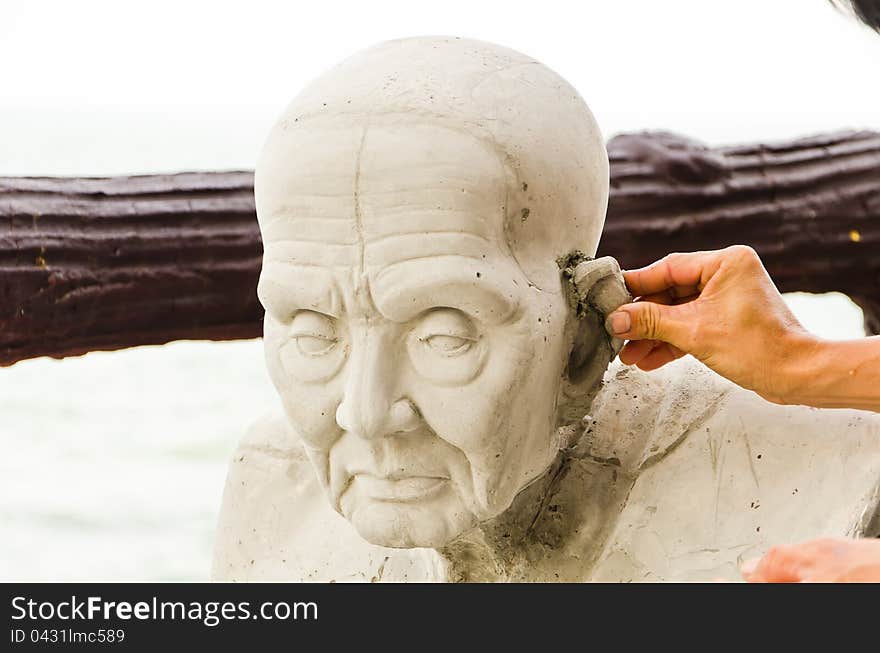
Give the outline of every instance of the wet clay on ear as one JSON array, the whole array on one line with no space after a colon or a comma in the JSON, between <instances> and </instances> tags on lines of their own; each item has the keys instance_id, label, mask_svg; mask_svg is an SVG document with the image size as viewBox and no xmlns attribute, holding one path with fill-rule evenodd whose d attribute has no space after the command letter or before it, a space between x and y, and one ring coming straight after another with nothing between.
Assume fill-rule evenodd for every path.
<instances>
[{"instance_id":1,"label":"wet clay on ear","mask_svg":"<svg viewBox=\"0 0 880 653\"><path fill-rule=\"evenodd\" d=\"M580 320L595 321L600 326L599 330L588 328L579 330L569 367L570 380L576 381L584 376L587 370L582 369L587 360L597 358L597 346L606 345L608 357L605 362L611 362L622 347L625 342L609 335L602 326L608 316L619 307L634 300L626 287L620 267L616 260L610 256L592 259L580 252L575 252L559 261L566 287L569 303ZM585 331L593 331L593 338L587 337ZM573 372L577 378L571 378Z\"/></svg>"},{"instance_id":2,"label":"wet clay on ear","mask_svg":"<svg viewBox=\"0 0 880 653\"><path fill-rule=\"evenodd\" d=\"M633 301L627 290L619 264L611 257L593 259L577 251L557 261L562 273L569 304L576 314L578 323L566 371L565 400L560 404L557 425L562 426L578 422L588 410L606 369L623 346L623 341L609 335L604 327L607 316L621 305Z\"/></svg>"}]
</instances>

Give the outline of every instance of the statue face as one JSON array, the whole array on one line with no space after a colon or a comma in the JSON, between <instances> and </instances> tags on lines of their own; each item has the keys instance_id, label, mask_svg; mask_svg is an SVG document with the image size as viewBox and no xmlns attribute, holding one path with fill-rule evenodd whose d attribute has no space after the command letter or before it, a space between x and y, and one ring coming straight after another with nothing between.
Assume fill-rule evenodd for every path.
<instances>
[{"instance_id":1,"label":"statue face","mask_svg":"<svg viewBox=\"0 0 880 653\"><path fill-rule=\"evenodd\" d=\"M301 436L329 501L370 543L398 547L441 547L478 523L506 511L516 494L550 465L559 448L554 422L557 397L571 343L568 326L569 312L560 284L539 290L525 276L507 246L504 215L508 181L498 154L488 145L463 132L433 125L379 125L366 128L347 125L283 130L268 143L258 172L257 197L265 251L259 294L266 309L265 342L268 367L293 427Z\"/></svg>"}]
</instances>

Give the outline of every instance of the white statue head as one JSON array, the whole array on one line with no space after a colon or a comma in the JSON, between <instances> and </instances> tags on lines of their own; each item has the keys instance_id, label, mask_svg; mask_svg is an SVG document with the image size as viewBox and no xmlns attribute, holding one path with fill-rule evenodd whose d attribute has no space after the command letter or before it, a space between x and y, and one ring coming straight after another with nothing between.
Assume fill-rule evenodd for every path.
<instances>
[{"instance_id":1,"label":"white statue head","mask_svg":"<svg viewBox=\"0 0 880 653\"><path fill-rule=\"evenodd\" d=\"M578 319L569 301L556 259L578 250L592 257L601 234L608 195L608 161L601 134L586 104L570 85L546 67L517 52L484 42L436 37L386 42L352 57L308 86L289 106L269 136L257 168L255 190L265 257L258 291L265 310L265 344L268 367L292 426L300 434L328 500L370 543L399 547L441 547L480 523L506 511L520 490L548 469L565 441L557 432L571 398L596 385L609 360L600 319Z\"/></svg>"}]
</instances>

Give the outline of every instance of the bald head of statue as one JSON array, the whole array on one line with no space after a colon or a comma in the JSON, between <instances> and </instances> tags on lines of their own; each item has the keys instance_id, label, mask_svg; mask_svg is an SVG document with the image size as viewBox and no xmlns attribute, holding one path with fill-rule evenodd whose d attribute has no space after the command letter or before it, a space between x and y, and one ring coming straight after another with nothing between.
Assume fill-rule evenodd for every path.
<instances>
[{"instance_id":1,"label":"bald head of statue","mask_svg":"<svg viewBox=\"0 0 880 653\"><path fill-rule=\"evenodd\" d=\"M270 134L257 167L255 191L265 258L258 291L266 310L265 341L268 367L290 422L302 440L328 501L369 543L399 547L439 547L510 508L516 494L548 470L565 442L559 431L573 399L596 385L609 360L600 315L585 319L573 309L557 260L576 251L593 256L601 233L608 196L608 160L600 132L586 104L569 84L543 65L519 53L487 43L439 36L382 43L345 61L309 85L286 110Z\"/></svg>"}]
</instances>

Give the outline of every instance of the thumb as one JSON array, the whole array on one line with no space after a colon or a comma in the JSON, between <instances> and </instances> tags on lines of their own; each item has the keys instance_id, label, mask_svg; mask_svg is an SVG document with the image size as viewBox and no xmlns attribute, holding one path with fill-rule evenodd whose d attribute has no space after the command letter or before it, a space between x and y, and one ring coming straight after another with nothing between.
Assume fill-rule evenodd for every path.
<instances>
[{"instance_id":1,"label":"thumb","mask_svg":"<svg viewBox=\"0 0 880 653\"><path fill-rule=\"evenodd\" d=\"M642 340L646 339L663 341L681 349L686 332L686 325L682 319L681 311L678 306L665 305L647 301L624 304L608 316L605 325L608 332L616 338L631 340Z\"/></svg>"}]
</instances>

